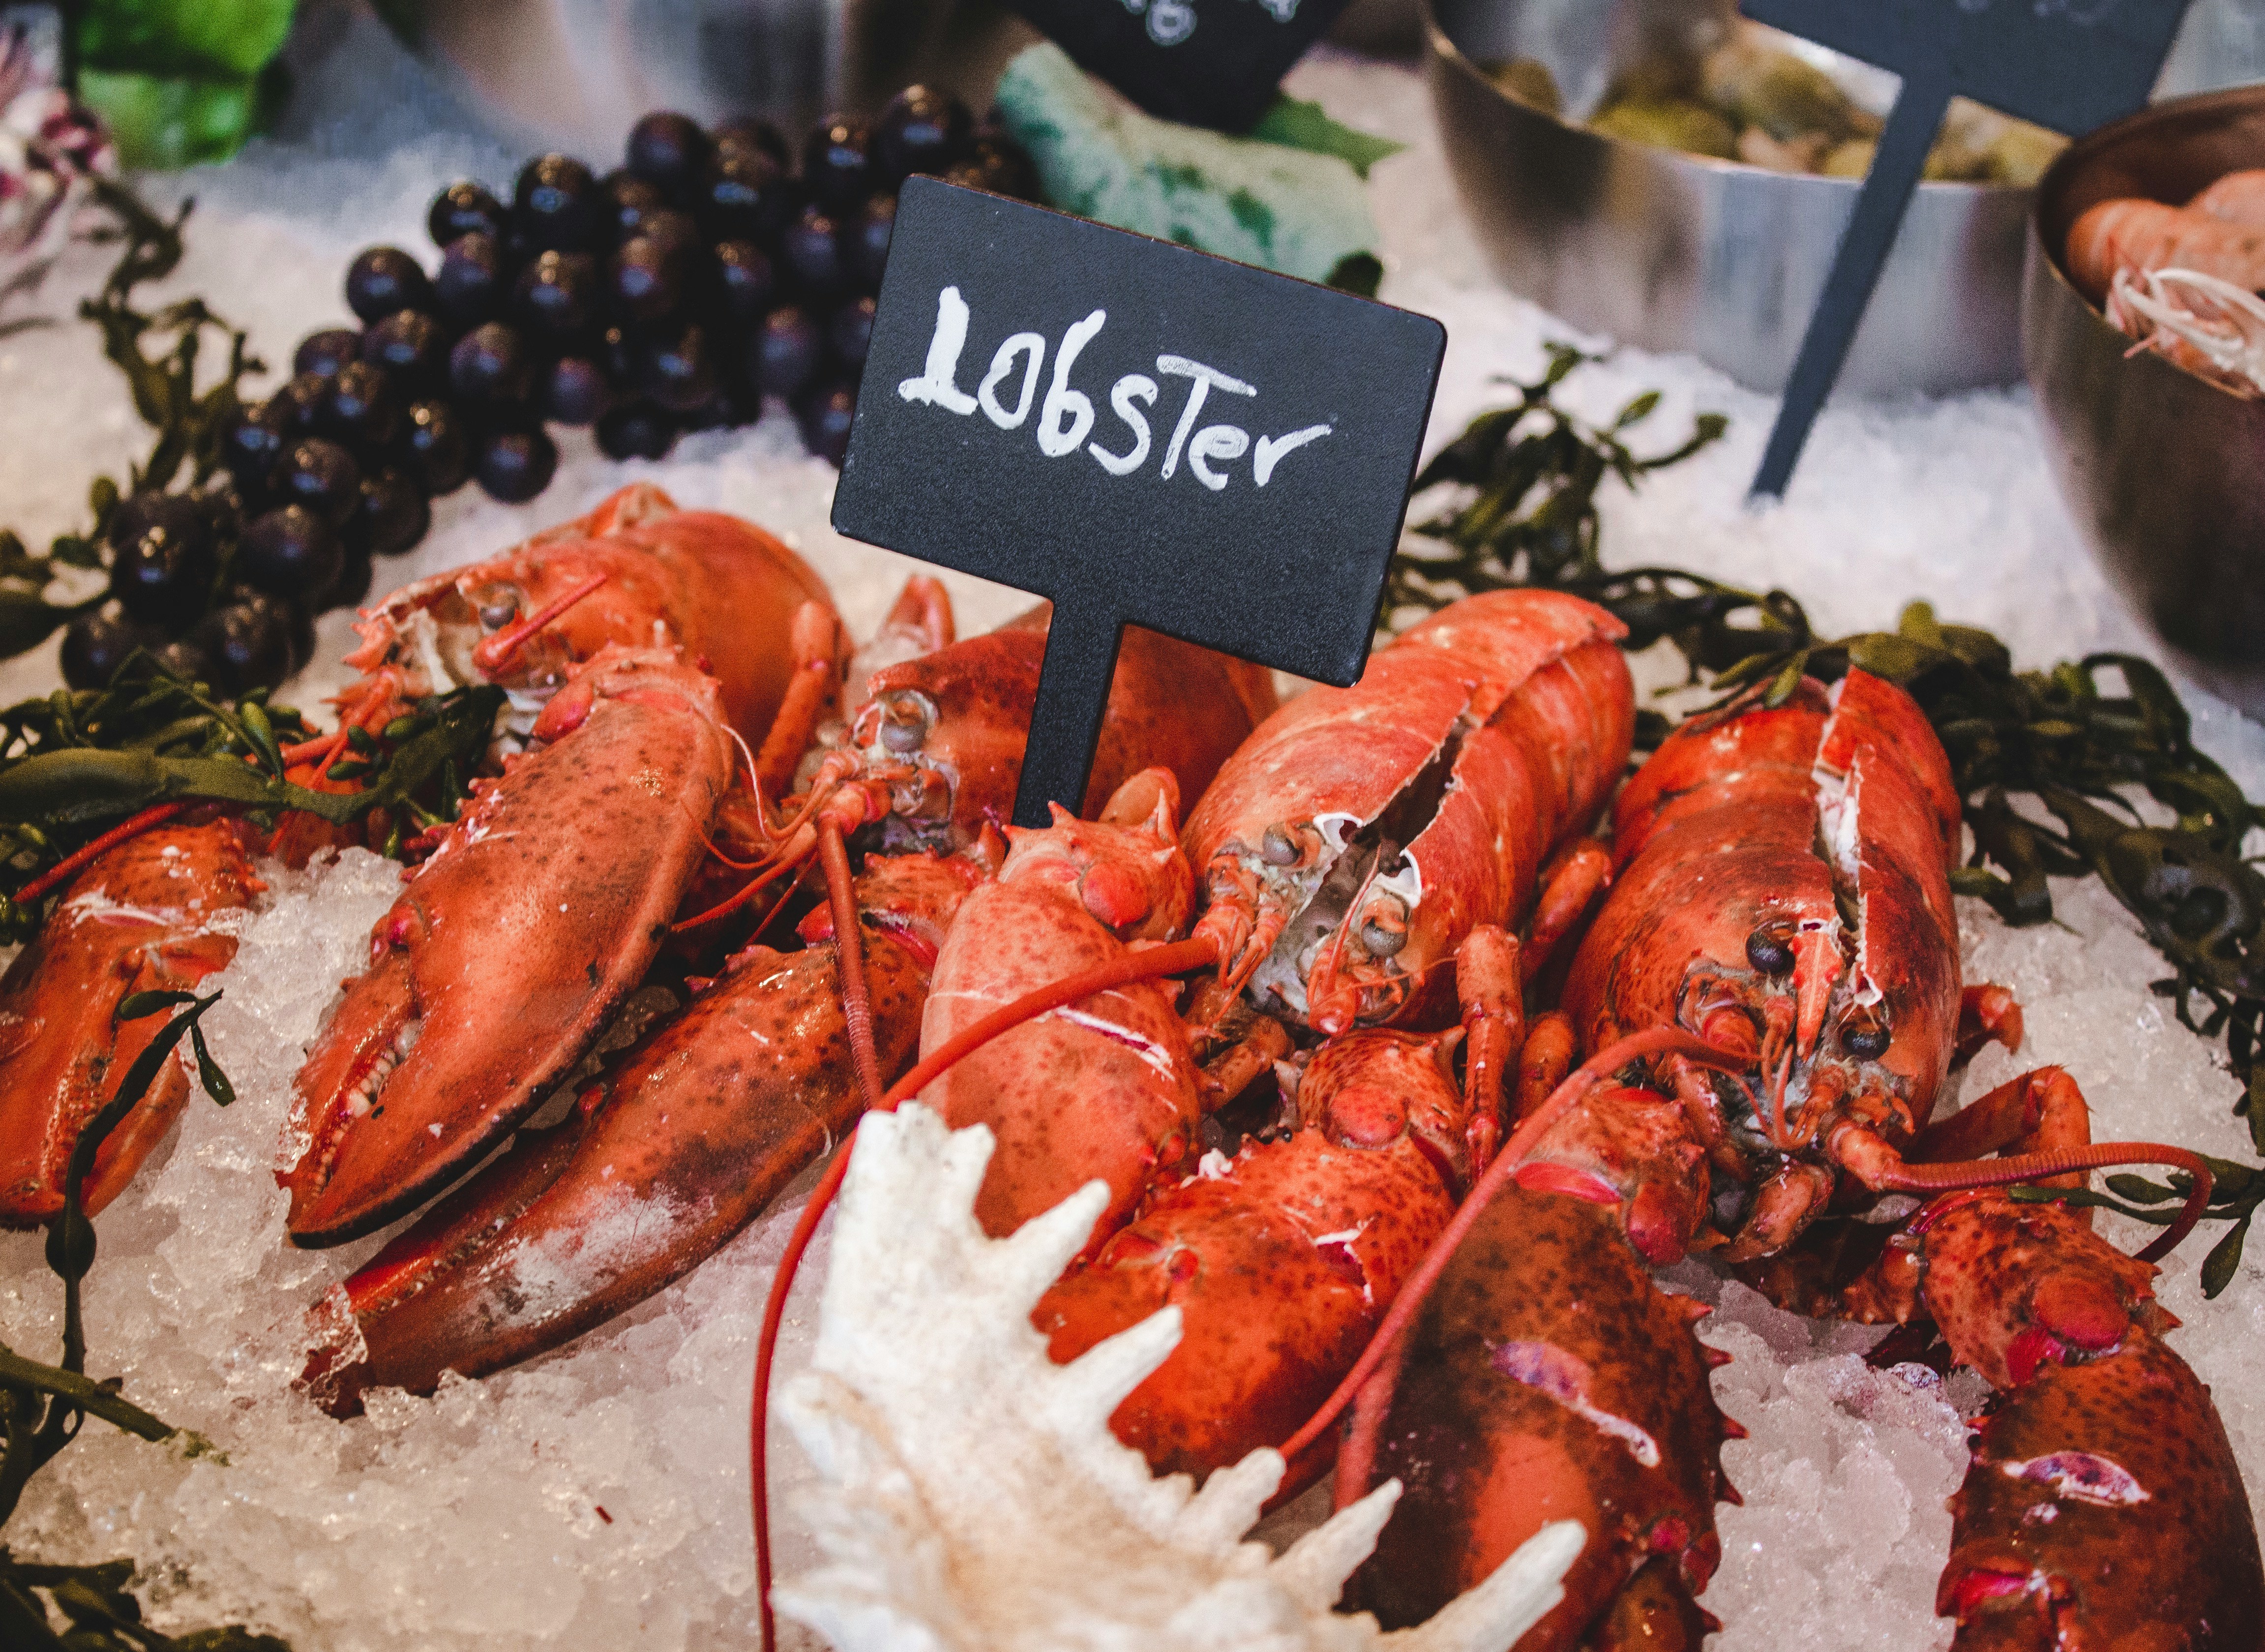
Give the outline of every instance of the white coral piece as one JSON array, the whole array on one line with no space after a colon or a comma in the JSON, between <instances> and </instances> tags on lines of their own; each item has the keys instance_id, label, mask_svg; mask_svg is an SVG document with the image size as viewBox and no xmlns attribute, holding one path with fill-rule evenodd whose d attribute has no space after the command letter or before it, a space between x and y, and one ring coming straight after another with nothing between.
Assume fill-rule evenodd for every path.
<instances>
[{"instance_id":1,"label":"white coral piece","mask_svg":"<svg viewBox=\"0 0 2265 1652\"><path fill-rule=\"evenodd\" d=\"M774 1590L773 1605L850 1652L1502 1652L1561 1598L1561 1579L1585 1541L1577 1522L1548 1525L1486 1581L1418 1628L1386 1634L1371 1617L1332 1611L1346 1576L1369 1554L1399 1492L1386 1485L1274 1557L1264 1544L1241 1541L1284 1474L1279 1453L1261 1449L1193 1492L1189 1476L1154 1479L1140 1455L1116 1442L1106 1424L1118 1402L1164 1359L1179 1337L1178 1311L1170 1308L1058 1367L1029 1314L1098 1219L1106 1190L1096 1182L1003 1241L987 1239L971 1213L994 1140L981 1126L950 1133L928 1110L914 1105L863 1120L838 1211L812 1370L783 1390L781 1412L822 1477L800 1506L830 1564Z\"/></svg>"}]
</instances>

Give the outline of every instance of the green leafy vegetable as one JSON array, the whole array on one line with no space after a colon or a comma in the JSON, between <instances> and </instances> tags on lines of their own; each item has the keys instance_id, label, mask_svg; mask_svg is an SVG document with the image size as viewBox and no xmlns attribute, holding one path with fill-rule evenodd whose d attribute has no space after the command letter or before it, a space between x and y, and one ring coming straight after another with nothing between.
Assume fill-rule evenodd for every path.
<instances>
[{"instance_id":1,"label":"green leafy vegetable","mask_svg":"<svg viewBox=\"0 0 2265 1652\"><path fill-rule=\"evenodd\" d=\"M87 0L80 10L78 46L83 62L106 69L137 70L152 75L249 77L266 67L284 45L296 10L296 0Z\"/></svg>"},{"instance_id":2,"label":"green leafy vegetable","mask_svg":"<svg viewBox=\"0 0 2265 1652\"><path fill-rule=\"evenodd\" d=\"M1366 181L1373 164L1406 149L1404 144L1349 127L1331 119L1318 103L1299 100L1279 94L1247 135L1252 138L1344 160Z\"/></svg>"}]
</instances>

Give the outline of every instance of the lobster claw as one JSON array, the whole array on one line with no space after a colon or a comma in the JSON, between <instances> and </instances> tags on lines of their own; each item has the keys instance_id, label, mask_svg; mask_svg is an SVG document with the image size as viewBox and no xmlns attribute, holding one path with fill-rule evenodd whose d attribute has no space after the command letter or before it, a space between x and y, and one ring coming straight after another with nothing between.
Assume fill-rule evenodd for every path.
<instances>
[{"instance_id":1,"label":"lobster claw","mask_svg":"<svg viewBox=\"0 0 2265 1652\"><path fill-rule=\"evenodd\" d=\"M306 1247L340 1243L382 1226L468 1168L567 1073L648 966L704 850L703 836L732 777L732 745L719 721L716 684L668 651L607 648L578 671L544 717L562 735L481 792L373 933L374 967L353 983L298 1077L286 1150L291 1239Z\"/></svg>"},{"instance_id":2,"label":"lobster claw","mask_svg":"<svg viewBox=\"0 0 2265 1652\"><path fill-rule=\"evenodd\" d=\"M371 1386L431 1392L445 1370L478 1377L557 1347L630 1307L696 1267L753 1220L801 1170L848 1132L863 1104L852 1071L832 946L784 955L753 947L681 1016L659 1025L564 1124L521 1133L504 1153L441 1202L312 1310L317 1344L301 1385L332 1415L353 1415ZM892 1078L911 1063L927 970L915 948L885 931L867 932L865 963L881 1070Z\"/></svg>"}]
</instances>

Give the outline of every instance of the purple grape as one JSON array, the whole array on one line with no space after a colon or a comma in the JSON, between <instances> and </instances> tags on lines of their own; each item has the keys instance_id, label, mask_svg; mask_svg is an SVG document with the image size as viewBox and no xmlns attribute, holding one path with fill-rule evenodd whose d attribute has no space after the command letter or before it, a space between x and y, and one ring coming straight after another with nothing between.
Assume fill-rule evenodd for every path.
<instances>
[{"instance_id":1,"label":"purple grape","mask_svg":"<svg viewBox=\"0 0 2265 1652\"><path fill-rule=\"evenodd\" d=\"M372 450L384 448L392 441L399 424L400 407L384 368L357 359L346 364L330 382L314 410L313 425L317 433L344 444Z\"/></svg>"},{"instance_id":2,"label":"purple grape","mask_svg":"<svg viewBox=\"0 0 2265 1652\"><path fill-rule=\"evenodd\" d=\"M870 150L878 183L891 189L916 172L936 176L972 153L975 124L966 106L948 93L916 84L897 93L874 124Z\"/></svg>"},{"instance_id":3,"label":"purple grape","mask_svg":"<svg viewBox=\"0 0 2265 1652\"><path fill-rule=\"evenodd\" d=\"M112 549L111 591L129 617L147 624L161 625L178 635L200 614L215 572L215 545L202 510L186 495L145 491L129 496L114 506L105 526L105 536Z\"/></svg>"},{"instance_id":4,"label":"purple grape","mask_svg":"<svg viewBox=\"0 0 2265 1652\"><path fill-rule=\"evenodd\" d=\"M710 159L697 205L697 215L710 239L765 242L776 236L799 209L799 193L781 163L764 154L749 149L723 149Z\"/></svg>"},{"instance_id":5,"label":"purple grape","mask_svg":"<svg viewBox=\"0 0 2265 1652\"><path fill-rule=\"evenodd\" d=\"M337 535L322 516L295 503L265 513L247 523L238 544L233 571L235 579L278 598L313 601L335 581L345 556Z\"/></svg>"},{"instance_id":6,"label":"purple grape","mask_svg":"<svg viewBox=\"0 0 2265 1652\"><path fill-rule=\"evenodd\" d=\"M246 495L255 495L264 489L294 427L296 407L280 393L239 412L226 427L222 437L222 461Z\"/></svg>"},{"instance_id":7,"label":"purple grape","mask_svg":"<svg viewBox=\"0 0 2265 1652\"><path fill-rule=\"evenodd\" d=\"M404 447L411 476L429 497L445 496L462 485L470 475L470 451L466 431L453 405L441 400L420 400L409 406L404 422Z\"/></svg>"},{"instance_id":8,"label":"purple grape","mask_svg":"<svg viewBox=\"0 0 2265 1652\"><path fill-rule=\"evenodd\" d=\"M615 404L598 419L595 435L600 449L615 460L638 458L656 460L665 456L674 446L678 428L667 414L648 402L634 400Z\"/></svg>"},{"instance_id":9,"label":"purple grape","mask_svg":"<svg viewBox=\"0 0 2265 1652\"><path fill-rule=\"evenodd\" d=\"M816 206L807 208L797 222L786 231L783 244L783 258L799 291L817 299L831 298L848 285L848 266L843 254L841 228L838 221Z\"/></svg>"},{"instance_id":10,"label":"purple grape","mask_svg":"<svg viewBox=\"0 0 2265 1652\"><path fill-rule=\"evenodd\" d=\"M856 404L857 390L854 383L838 382L819 386L797 401L796 415L805 447L813 454L839 467L846 452Z\"/></svg>"},{"instance_id":11,"label":"purple grape","mask_svg":"<svg viewBox=\"0 0 2265 1652\"><path fill-rule=\"evenodd\" d=\"M645 220L654 213L669 209L670 200L658 186L623 171L610 174L600 183L600 193L605 213L601 244L616 245L641 233Z\"/></svg>"},{"instance_id":12,"label":"purple grape","mask_svg":"<svg viewBox=\"0 0 2265 1652\"><path fill-rule=\"evenodd\" d=\"M674 208L666 208L646 215L640 228L641 237L665 250L683 257L696 252L703 244L697 222L691 214Z\"/></svg>"},{"instance_id":13,"label":"purple grape","mask_svg":"<svg viewBox=\"0 0 2265 1652\"><path fill-rule=\"evenodd\" d=\"M979 130L974 143L974 158L986 181L980 186L992 193L1019 199L1036 200L1040 193L1036 170L1026 153L1008 135L994 127Z\"/></svg>"},{"instance_id":14,"label":"purple grape","mask_svg":"<svg viewBox=\"0 0 2265 1652\"><path fill-rule=\"evenodd\" d=\"M183 681L211 687L215 678L212 663L202 646L193 639L185 637L165 644L156 651L155 661L162 670Z\"/></svg>"},{"instance_id":15,"label":"purple grape","mask_svg":"<svg viewBox=\"0 0 2265 1652\"><path fill-rule=\"evenodd\" d=\"M493 318L501 308L507 285L502 249L495 236L475 230L460 237L447 248L433 282L435 303L440 314L458 328L467 328Z\"/></svg>"},{"instance_id":16,"label":"purple grape","mask_svg":"<svg viewBox=\"0 0 2265 1652\"><path fill-rule=\"evenodd\" d=\"M277 394L276 398L289 413L291 433L305 434L313 433L317 411L331 382L330 376L310 372L296 374Z\"/></svg>"},{"instance_id":17,"label":"purple grape","mask_svg":"<svg viewBox=\"0 0 2265 1652\"><path fill-rule=\"evenodd\" d=\"M381 557L398 556L415 548L430 527L431 513L426 496L400 469L388 466L361 478L360 500L342 537L349 546Z\"/></svg>"},{"instance_id":18,"label":"purple grape","mask_svg":"<svg viewBox=\"0 0 2265 1652\"><path fill-rule=\"evenodd\" d=\"M868 151L869 135L863 125L837 115L814 128L804 144L802 174L805 182L821 206L844 209L863 200L874 187L873 170Z\"/></svg>"},{"instance_id":19,"label":"purple grape","mask_svg":"<svg viewBox=\"0 0 2265 1652\"><path fill-rule=\"evenodd\" d=\"M656 341L640 353L637 379L637 388L663 409L680 414L688 413L710 399L717 389L717 377L704 329L696 324L686 327L674 336Z\"/></svg>"},{"instance_id":20,"label":"purple grape","mask_svg":"<svg viewBox=\"0 0 2265 1652\"><path fill-rule=\"evenodd\" d=\"M293 359L294 375L313 375L323 377L333 376L345 364L358 358L362 336L351 329L325 329L308 335L297 346Z\"/></svg>"},{"instance_id":21,"label":"purple grape","mask_svg":"<svg viewBox=\"0 0 2265 1652\"><path fill-rule=\"evenodd\" d=\"M475 470L480 484L491 496L505 503L521 503L537 497L548 485L556 471L558 455L554 443L539 426L499 429L490 433L482 444Z\"/></svg>"},{"instance_id":22,"label":"purple grape","mask_svg":"<svg viewBox=\"0 0 2265 1652\"><path fill-rule=\"evenodd\" d=\"M363 336L361 359L384 369L391 384L401 393L419 397L441 389L447 382L450 339L440 321L421 311L404 310L378 321Z\"/></svg>"},{"instance_id":23,"label":"purple grape","mask_svg":"<svg viewBox=\"0 0 2265 1652\"><path fill-rule=\"evenodd\" d=\"M455 397L476 407L492 408L516 404L526 399L531 378L532 361L519 331L502 323L490 322L473 330L458 341L451 353L449 380Z\"/></svg>"},{"instance_id":24,"label":"purple grape","mask_svg":"<svg viewBox=\"0 0 2265 1652\"><path fill-rule=\"evenodd\" d=\"M654 112L641 118L631 129L625 145L624 158L628 172L671 196L681 200L696 186L710 147L709 137L690 117L670 112Z\"/></svg>"},{"instance_id":25,"label":"purple grape","mask_svg":"<svg viewBox=\"0 0 2265 1652\"><path fill-rule=\"evenodd\" d=\"M737 327L752 327L771 306L778 290L776 275L770 258L751 242L725 241L714 249L718 302L722 317Z\"/></svg>"},{"instance_id":26,"label":"purple grape","mask_svg":"<svg viewBox=\"0 0 2265 1652\"><path fill-rule=\"evenodd\" d=\"M281 605L260 593L253 600L232 601L211 611L191 636L209 661L214 687L225 695L237 695L256 688L272 688L281 682L290 671L292 650L289 619Z\"/></svg>"},{"instance_id":27,"label":"purple grape","mask_svg":"<svg viewBox=\"0 0 2265 1652\"><path fill-rule=\"evenodd\" d=\"M599 417L611 398L611 387L605 375L594 361L584 357L565 356L553 362L546 374L540 397L543 417L552 422L574 426L588 426Z\"/></svg>"},{"instance_id":28,"label":"purple grape","mask_svg":"<svg viewBox=\"0 0 2265 1652\"><path fill-rule=\"evenodd\" d=\"M513 312L525 335L539 346L553 349L564 348L586 336L597 319L600 277L596 261L588 252L544 251L525 267L518 279L513 294Z\"/></svg>"},{"instance_id":29,"label":"purple grape","mask_svg":"<svg viewBox=\"0 0 2265 1652\"><path fill-rule=\"evenodd\" d=\"M743 116L726 119L712 130L714 152L734 150L764 155L783 169L790 166L791 156L788 143L776 126L757 117Z\"/></svg>"},{"instance_id":30,"label":"purple grape","mask_svg":"<svg viewBox=\"0 0 2265 1652\"><path fill-rule=\"evenodd\" d=\"M760 390L770 395L792 396L808 383L817 368L822 352L819 330L808 312L797 305L786 305L773 310L764 319L748 346L748 377Z\"/></svg>"},{"instance_id":31,"label":"purple grape","mask_svg":"<svg viewBox=\"0 0 2265 1652\"><path fill-rule=\"evenodd\" d=\"M531 251L585 250L595 241L601 207L596 184L588 168L579 161L557 153L536 157L523 168L515 183L510 229L524 238Z\"/></svg>"},{"instance_id":32,"label":"purple grape","mask_svg":"<svg viewBox=\"0 0 2265 1652\"><path fill-rule=\"evenodd\" d=\"M154 653L165 644L163 630L141 623L120 613L98 610L77 615L64 629L61 651L61 666L66 683L75 690L106 688L137 648Z\"/></svg>"},{"instance_id":33,"label":"purple grape","mask_svg":"<svg viewBox=\"0 0 2265 1652\"><path fill-rule=\"evenodd\" d=\"M303 506L333 528L342 525L355 506L360 497L361 469L346 448L327 439L310 437L295 441L287 450L273 477L274 493L283 503Z\"/></svg>"},{"instance_id":34,"label":"purple grape","mask_svg":"<svg viewBox=\"0 0 2265 1652\"><path fill-rule=\"evenodd\" d=\"M350 264L344 287L348 308L366 324L400 309L426 308L432 301L431 285L423 269L409 253L389 245L366 249Z\"/></svg>"},{"instance_id":35,"label":"purple grape","mask_svg":"<svg viewBox=\"0 0 2265 1652\"><path fill-rule=\"evenodd\" d=\"M464 235L480 232L492 237L500 235L506 222L505 208L485 187L471 180L461 180L447 186L434 198L428 214L427 229L434 244L445 249Z\"/></svg>"},{"instance_id":36,"label":"purple grape","mask_svg":"<svg viewBox=\"0 0 2265 1652\"><path fill-rule=\"evenodd\" d=\"M611 312L624 320L647 325L665 321L675 312L683 300L682 256L660 244L642 237L631 239L612 256L606 274L606 295Z\"/></svg>"},{"instance_id":37,"label":"purple grape","mask_svg":"<svg viewBox=\"0 0 2265 1652\"><path fill-rule=\"evenodd\" d=\"M827 334L834 359L856 373L861 371L869 353L878 303L871 296L860 296L841 304L828 322Z\"/></svg>"},{"instance_id":38,"label":"purple grape","mask_svg":"<svg viewBox=\"0 0 2265 1652\"><path fill-rule=\"evenodd\" d=\"M845 254L854 290L877 293L881 285L898 205L893 196L878 195L870 198L844 231Z\"/></svg>"}]
</instances>

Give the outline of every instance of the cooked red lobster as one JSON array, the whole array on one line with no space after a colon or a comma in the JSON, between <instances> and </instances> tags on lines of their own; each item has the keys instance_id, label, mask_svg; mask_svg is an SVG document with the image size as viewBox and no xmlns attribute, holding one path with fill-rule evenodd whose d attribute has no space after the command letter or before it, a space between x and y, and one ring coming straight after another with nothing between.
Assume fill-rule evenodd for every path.
<instances>
[{"instance_id":1,"label":"cooked red lobster","mask_svg":"<svg viewBox=\"0 0 2265 1652\"><path fill-rule=\"evenodd\" d=\"M1402 1299L1409 1335L1387 1344L1340 1458L1340 1501L1397 1475L1408 1489L1353 1592L1389 1624L1426 1618L1548 1519L1574 1514L1592 1534L1558 1606L1520 1646L1693 1645L1710 1623L1694 1600L1719 1558L1711 1504L1733 1495L1719 1467L1719 1445L1740 1431L1716 1410L1704 1379L1714 1355L1689 1333L1703 1307L1658 1292L1644 1270L1707 1247L1788 1305L1934 1328L2005 1395L1979 1434L1937 1608L1959 1620L1958 1647L2254 1646L2265 1625L2265 1580L2240 1474L2207 1394L2158 1338L2169 1323L2146 1291L2153 1270L2105 1246L2079 1215L1989 1190L2131 1161L2177 1164L2193 1176L2188 1224L2209 1193L2209 1171L2195 1155L2145 1144L2090 1145L2081 1096L2065 1075L2047 1068L1931 1125L1940 1082L1958 1052L1992 1036L2019 1043L2018 1011L1993 988L1961 997L1948 873L1959 819L1946 763L1923 717L1901 691L1856 671L1830 691L1808 682L1774 709L1756 695L1680 728L1628 786L1616 807L1616 884L1574 961L1562 1022L1534 1034L1514 1141L1458 1219L1436 1273ZM1846 1222L1887 1195L1937 1195L1902 1226ZM1576 1042L1598 1054L1553 1090Z\"/></svg>"}]
</instances>

